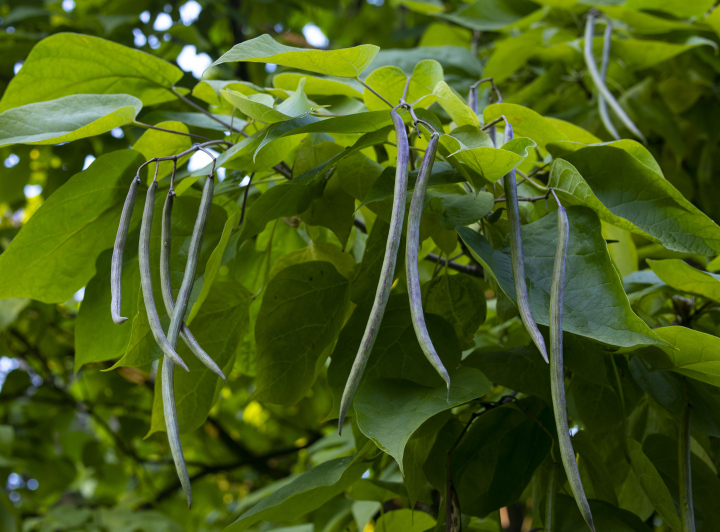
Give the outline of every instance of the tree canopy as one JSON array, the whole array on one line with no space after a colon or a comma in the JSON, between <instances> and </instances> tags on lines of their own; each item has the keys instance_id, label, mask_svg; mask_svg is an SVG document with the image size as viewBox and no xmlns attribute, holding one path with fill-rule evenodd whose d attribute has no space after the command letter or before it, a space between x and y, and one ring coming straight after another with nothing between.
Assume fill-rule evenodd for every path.
<instances>
[{"instance_id":1,"label":"tree canopy","mask_svg":"<svg viewBox=\"0 0 720 532\"><path fill-rule=\"evenodd\" d=\"M711 0L567 0L167 1L10 0L0 7L0 479L0 530L31 532L241 531L336 532L713 531L720 518L720 312L720 198L714 177L719 164L720 11Z\"/></svg>"}]
</instances>

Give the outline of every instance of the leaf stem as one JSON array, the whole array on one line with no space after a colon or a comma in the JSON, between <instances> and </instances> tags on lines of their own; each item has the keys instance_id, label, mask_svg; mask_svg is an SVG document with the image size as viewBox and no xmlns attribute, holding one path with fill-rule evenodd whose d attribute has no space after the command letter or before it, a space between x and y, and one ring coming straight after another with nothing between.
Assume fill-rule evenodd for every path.
<instances>
[{"instance_id":1,"label":"leaf stem","mask_svg":"<svg viewBox=\"0 0 720 532\"><path fill-rule=\"evenodd\" d=\"M354 78L360 83L367 89L384 102L390 107L395 108L390 102L378 93L362 80L358 77Z\"/></svg>"},{"instance_id":2,"label":"leaf stem","mask_svg":"<svg viewBox=\"0 0 720 532\"><path fill-rule=\"evenodd\" d=\"M189 133L182 132L159 127L137 121L133 121L134 125L146 128L160 131L168 133L196 138L206 141L210 141L211 139L200 135Z\"/></svg>"}]
</instances>

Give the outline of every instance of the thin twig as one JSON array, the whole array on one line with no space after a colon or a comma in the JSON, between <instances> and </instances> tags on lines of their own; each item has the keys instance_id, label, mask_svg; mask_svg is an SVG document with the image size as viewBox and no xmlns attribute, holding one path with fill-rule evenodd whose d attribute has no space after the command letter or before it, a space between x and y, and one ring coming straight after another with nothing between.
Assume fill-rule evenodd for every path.
<instances>
[{"instance_id":1,"label":"thin twig","mask_svg":"<svg viewBox=\"0 0 720 532\"><path fill-rule=\"evenodd\" d=\"M159 127L137 121L133 121L133 124L142 127L156 130L168 133L196 138L206 141L210 141L211 139L200 135L189 133L182 132Z\"/></svg>"},{"instance_id":2,"label":"thin twig","mask_svg":"<svg viewBox=\"0 0 720 532\"><path fill-rule=\"evenodd\" d=\"M378 93L358 77L354 78L359 82L367 89L384 102L391 108L396 108L390 102Z\"/></svg>"},{"instance_id":3,"label":"thin twig","mask_svg":"<svg viewBox=\"0 0 720 532\"><path fill-rule=\"evenodd\" d=\"M482 272L479 266L475 265L466 265L455 262L451 259L449 260L433 253L429 253L424 259L433 262L441 266L447 266L451 269L477 277L482 277Z\"/></svg>"}]
</instances>

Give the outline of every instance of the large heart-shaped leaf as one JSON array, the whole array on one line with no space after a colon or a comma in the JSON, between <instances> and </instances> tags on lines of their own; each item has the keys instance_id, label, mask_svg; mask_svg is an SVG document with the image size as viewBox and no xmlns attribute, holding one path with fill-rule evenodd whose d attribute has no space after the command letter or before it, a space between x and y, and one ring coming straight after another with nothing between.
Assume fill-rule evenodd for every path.
<instances>
[{"instance_id":1,"label":"large heart-shaped leaf","mask_svg":"<svg viewBox=\"0 0 720 532\"><path fill-rule=\"evenodd\" d=\"M55 100L33 103L7 110L0 114L0 147L16 144L56 144L98 135L132 122L142 108L142 102L135 97L123 94L96 95L85 94L66 96Z\"/></svg>"},{"instance_id":2,"label":"large heart-shaped leaf","mask_svg":"<svg viewBox=\"0 0 720 532\"><path fill-rule=\"evenodd\" d=\"M95 274L95 260L102 251L112 246L117 230L121 210L132 178L143 159L138 152L131 150L118 150L97 158L88 169L77 174L50 196L24 226L0 258L0 298L26 297L50 303L65 302Z\"/></svg>"},{"instance_id":3,"label":"large heart-shaped leaf","mask_svg":"<svg viewBox=\"0 0 720 532\"><path fill-rule=\"evenodd\" d=\"M280 65L333 76L355 78L372 62L379 49L376 45L362 45L350 48L331 50L302 49L283 45L274 40L271 36L265 34L255 38L236 45L216 61L212 65L240 61L274 63Z\"/></svg>"},{"instance_id":4,"label":"large heart-shaped leaf","mask_svg":"<svg viewBox=\"0 0 720 532\"><path fill-rule=\"evenodd\" d=\"M23 68L11 81L0 102L0 111L38 102L46 101L77 94L130 94L141 100L144 105L152 105L172 100L177 97L169 90L182 78L183 72L175 66L155 56L94 36L68 33L59 33L45 38L35 46L23 64Z\"/></svg>"},{"instance_id":5,"label":"large heart-shaped leaf","mask_svg":"<svg viewBox=\"0 0 720 532\"><path fill-rule=\"evenodd\" d=\"M622 286L622 281L610 259L597 216L587 208L569 207L567 211L570 227L569 245L564 294L564 311L563 330L613 345L628 346L663 343L649 327L633 313ZM522 227L526 278L533 315L539 324L549 325L550 288L557 236L557 211ZM472 253L491 272L506 295L516 302L509 248L507 242L503 250L494 250L486 239L471 229L458 226L457 231Z\"/></svg>"}]
</instances>

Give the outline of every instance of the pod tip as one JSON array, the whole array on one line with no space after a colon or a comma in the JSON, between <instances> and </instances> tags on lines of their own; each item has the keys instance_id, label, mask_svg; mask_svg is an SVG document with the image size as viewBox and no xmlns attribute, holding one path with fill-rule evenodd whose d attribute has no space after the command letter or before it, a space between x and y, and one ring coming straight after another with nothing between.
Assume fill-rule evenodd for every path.
<instances>
[{"instance_id":1,"label":"pod tip","mask_svg":"<svg viewBox=\"0 0 720 532\"><path fill-rule=\"evenodd\" d=\"M117 316L113 316L113 322L118 325L123 323L129 319L127 317Z\"/></svg>"}]
</instances>

